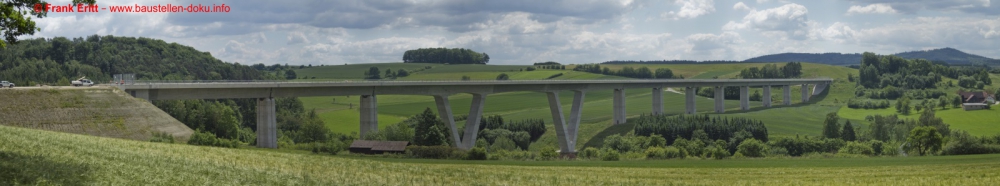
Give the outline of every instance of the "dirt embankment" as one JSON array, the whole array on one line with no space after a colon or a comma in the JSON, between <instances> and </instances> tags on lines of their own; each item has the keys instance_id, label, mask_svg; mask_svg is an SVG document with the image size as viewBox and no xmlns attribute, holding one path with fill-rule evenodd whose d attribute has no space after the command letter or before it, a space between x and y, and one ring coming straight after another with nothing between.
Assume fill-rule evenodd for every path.
<instances>
[{"instance_id":1,"label":"dirt embankment","mask_svg":"<svg viewBox=\"0 0 1000 186\"><path fill-rule=\"evenodd\" d=\"M191 129L145 100L134 98L125 94L117 88L109 87L26 87L11 89L0 89L0 125L4 125L47 130L98 136L139 140L149 140L153 132L164 132L172 135L179 140L186 140L193 133Z\"/></svg>"}]
</instances>

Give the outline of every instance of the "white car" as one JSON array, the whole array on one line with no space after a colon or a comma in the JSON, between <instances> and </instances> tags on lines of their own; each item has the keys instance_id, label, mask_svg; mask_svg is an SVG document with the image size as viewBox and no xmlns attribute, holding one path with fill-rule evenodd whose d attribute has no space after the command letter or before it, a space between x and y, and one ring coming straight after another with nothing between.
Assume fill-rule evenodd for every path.
<instances>
[{"instance_id":1,"label":"white car","mask_svg":"<svg viewBox=\"0 0 1000 186\"><path fill-rule=\"evenodd\" d=\"M79 79L81 80L72 81L71 84L73 86L93 86L94 84L91 80L87 79Z\"/></svg>"},{"instance_id":2,"label":"white car","mask_svg":"<svg viewBox=\"0 0 1000 186\"><path fill-rule=\"evenodd\" d=\"M0 81L0 88L5 87L13 88L15 85L15 84L8 81Z\"/></svg>"}]
</instances>

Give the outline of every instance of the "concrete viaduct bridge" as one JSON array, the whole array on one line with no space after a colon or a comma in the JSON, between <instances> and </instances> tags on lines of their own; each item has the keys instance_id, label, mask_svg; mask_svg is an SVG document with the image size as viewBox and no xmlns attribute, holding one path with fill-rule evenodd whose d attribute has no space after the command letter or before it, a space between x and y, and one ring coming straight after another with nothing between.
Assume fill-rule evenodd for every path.
<instances>
[{"instance_id":1,"label":"concrete viaduct bridge","mask_svg":"<svg viewBox=\"0 0 1000 186\"><path fill-rule=\"evenodd\" d=\"M678 80L530 80L518 81L514 80L494 81L354 81L332 82L263 82L257 81L239 82L139 82L118 86L123 90L135 97L150 100L257 98L257 146L264 148L277 148L276 115L274 97L336 96L360 95L360 123L361 135L377 129L377 95L426 95L434 97L440 118L449 126L454 145L461 149L469 149L473 147L477 137L479 125L487 95L496 93L522 91L544 92L547 96L561 152L566 153L575 153L578 127L586 92L593 91L613 90L613 124L621 124L626 121L625 98L624 90L629 89L652 89L652 105L653 114L663 114L663 87L686 87L686 114L695 114L696 87L715 87L715 113L724 113L724 87L731 86L740 87L740 103L742 111L750 109L748 91L749 87L763 87L763 107L771 107L771 87L781 87L784 93L784 105L791 105L790 85L801 85L802 102L808 101L810 96L819 94L831 83L833 79L688 79ZM465 126L464 136L460 137L449 101L448 96L462 93L472 94L473 99ZM564 116L558 95L558 91L573 91L574 96L568 120ZM812 91L807 87L812 84Z\"/></svg>"}]
</instances>

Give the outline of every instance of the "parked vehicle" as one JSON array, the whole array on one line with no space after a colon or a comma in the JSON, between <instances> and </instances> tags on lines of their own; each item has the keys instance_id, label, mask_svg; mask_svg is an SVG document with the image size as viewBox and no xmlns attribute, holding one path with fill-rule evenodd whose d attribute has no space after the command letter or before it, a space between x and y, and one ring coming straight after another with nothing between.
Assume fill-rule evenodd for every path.
<instances>
[{"instance_id":1,"label":"parked vehicle","mask_svg":"<svg viewBox=\"0 0 1000 186\"><path fill-rule=\"evenodd\" d=\"M73 86L93 86L94 84L91 80L87 79L84 77L81 78L77 80L72 81L71 84Z\"/></svg>"},{"instance_id":2,"label":"parked vehicle","mask_svg":"<svg viewBox=\"0 0 1000 186\"><path fill-rule=\"evenodd\" d=\"M8 81L0 81L0 88L5 87L13 88L15 85L15 84Z\"/></svg>"}]
</instances>

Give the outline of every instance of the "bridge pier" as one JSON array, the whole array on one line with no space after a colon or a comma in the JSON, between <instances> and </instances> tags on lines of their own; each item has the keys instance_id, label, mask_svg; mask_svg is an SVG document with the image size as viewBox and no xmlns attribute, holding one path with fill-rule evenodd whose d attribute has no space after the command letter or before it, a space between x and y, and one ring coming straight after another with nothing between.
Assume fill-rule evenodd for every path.
<instances>
[{"instance_id":1,"label":"bridge pier","mask_svg":"<svg viewBox=\"0 0 1000 186\"><path fill-rule=\"evenodd\" d=\"M786 105L791 105L791 99L790 95L791 95L790 85L784 85L782 86L783 92L783 104Z\"/></svg>"},{"instance_id":2,"label":"bridge pier","mask_svg":"<svg viewBox=\"0 0 1000 186\"><path fill-rule=\"evenodd\" d=\"M561 105L558 96L558 92L546 92L548 98L550 109L557 136L557 141L560 147L561 154L566 155L575 156L576 152L575 148L576 144L578 128L582 111L582 105L584 101L585 92L578 90L574 90L574 97L568 123L564 118Z\"/></svg>"},{"instance_id":3,"label":"bridge pier","mask_svg":"<svg viewBox=\"0 0 1000 186\"><path fill-rule=\"evenodd\" d=\"M652 88L652 114L655 115L662 115L663 113L663 102L662 97L663 91L662 87Z\"/></svg>"},{"instance_id":4,"label":"bridge pier","mask_svg":"<svg viewBox=\"0 0 1000 186\"><path fill-rule=\"evenodd\" d=\"M479 125L485 103L485 98L486 94L473 93L473 99L470 107L470 111L467 117L464 132L464 136L459 136L458 130L447 95L434 95L440 119L447 124L450 130L454 146L460 149L467 150L475 146L475 142L478 134Z\"/></svg>"},{"instance_id":5,"label":"bridge pier","mask_svg":"<svg viewBox=\"0 0 1000 186\"><path fill-rule=\"evenodd\" d=\"M697 112L696 107L696 87L685 87L685 95L686 99L685 100L686 110L685 114L694 114Z\"/></svg>"},{"instance_id":6,"label":"bridge pier","mask_svg":"<svg viewBox=\"0 0 1000 186\"><path fill-rule=\"evenodd\" d=\"M362 138L370 132L374 132L378 131L377 110L377 99L376 95L360 95L360 137Z\"/></svg>"},{"instance_id":7,"label":"bridge pier","mask_svg":"<svg viewBox=\"0 0 1000 186\"><path fill-rule=\"evenodd\" d=\"M626 121L626 112L625 97L624 88L615 88L613 96L613 124L617 125L620 124L624 124Z\"/></svg>"},{"instance_id":8,"label":"bridge pier","mask_svg":"<svg viewBox=\"0 0 1000 186\"><path fill-rule=\"evenodd\" d=\"M830 84L825 83L822 83L818 84L814 84L812 91L812 94L813 96L818 95L824 91L829 85Z\"/></svg>"},{"instance_id":9,"label":"bridge pier","mask_svg":"<svg viewBox=\"0 0 1000 186\"><path fill-rule=\"evenodd\" d=\"M146 101L151 102L150 95L150 90L131 90L130 93L134 97L146 100Z\"/></svg>"},{"instance_id":10,"label":"bridge pier","mask_svg":"<svg viewBox=\"0 0 1000 186\"><path fill-rule=\"evenodd\" d=\"M800 90L801 88L801 102L804 103L808 102L809 100L810 94L808 86L808 84L802 84Z\"/></svg>"},{"instance_id":11,"label":"bridge pier","mask_svg":"<svg viewBox=\"0 0 1000 186\"><path fill-rule=\"evenodd\" d=\"M725 113L724 96L725 86L716 86L714 90L715 111L717 113Z\"/></svg>"},{"instance_id":12,"label":"bridge pier","mask_svg":"<svg viewBox=\"0 0 1000 186\"><path fill-rule=\"evenodd\" d=\"M750 109L749 100L749 95L748 91L749 87L747 86L741 86L740 89L740 100L741 110L748 110Z\"/></svg>"},{"instance_id":13,"label":"bridge pier","mask_svg":"<svg viewBox=\"0 0 1000 186\"><path fill-rule=\"evenodd\" d=\"M277 148L277 137L276 118L275 103L274 98L258 98L256 111L257 115L256 120L257 118L257 147L262 148Z\"/></svg>"},{"instance_id":14,"label":"bridge pier","mask_svg":"<svg viewBox=\"0 0 1000 186\"><path fill-rule=\"evenodd\" d=\"M767 85L769 86L763 86L763 93L762 98L763 106L766 107L771 107L772 105L771 100L772 102L771 95L771 86Z\"/></svg>"}]
</instances>

